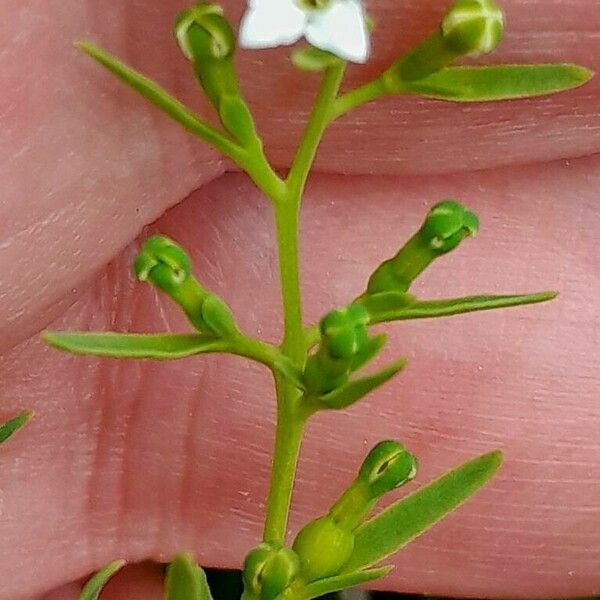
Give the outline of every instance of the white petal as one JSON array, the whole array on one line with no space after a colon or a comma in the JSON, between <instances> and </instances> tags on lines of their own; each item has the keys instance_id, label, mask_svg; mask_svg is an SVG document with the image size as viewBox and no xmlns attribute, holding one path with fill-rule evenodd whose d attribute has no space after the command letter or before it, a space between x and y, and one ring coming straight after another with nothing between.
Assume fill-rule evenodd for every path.
<instances>
[{"instance_id":1,"label":"white petal","mask_svg":"<svg viewBox=\"0 0 600 600\"><path fill-rule=\"evenodd\" d=\"M239 42L242 47L253 48L265 48L291 44L298 40L302 35L307 17L305 12L292 0L250 0L249 7L243 17L240 26Z\"/></svg>"},{"instance_id":2,"label":"white petal","mask_svg":"<svg viewBox=\"0 0 600 600\"><path fill-rule=\"evenodd\" d=\"M354 62L365 63L369 54L369 33L367 27L365 11L360 0L333 0L325 10L315 10L311 12L305 34L306 38L312 45L335 54L341 58Z\"/></svg>"}]
</instances>

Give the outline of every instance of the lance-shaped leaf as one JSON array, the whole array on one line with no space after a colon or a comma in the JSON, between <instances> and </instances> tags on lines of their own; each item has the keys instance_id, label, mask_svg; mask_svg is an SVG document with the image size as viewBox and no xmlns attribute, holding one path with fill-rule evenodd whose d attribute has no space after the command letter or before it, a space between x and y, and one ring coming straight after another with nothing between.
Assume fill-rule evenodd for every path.
<instances>
[{"instance_id":1,"label":"lance-shaped leaf","mask_svg":"<svg viewBox=\"0 0 600 600\"><path fill-rule=\"evenodd\" d=\"M429 529L449 513L461 505L491 479L502 463L502 452L495 451L476 458L449 472L430 484L399 500L362 525L356 530L354 551L344 569L344 573L359 570L375 564L398 551L412 540Z\"/></svg>"},{"instance_id":2,"label":"lance-shaped leaf","mask_svg":"<svg viewBox=\"0 0 600 600\"><path fill-rule=\"evenodd\" d=\"M591 71L581 66L570 64L536 64L532 65L507 65L476 67L472 66L448 67L420 80L402 82L402 92L409 93L436 99L458 102L482 102L533 97L556 93L578 87L590 80L593 75Z\"/></svg>"},{"instance_id":3,"label":"lance-shaped leaf","mask_svg":"<svg viewBox=\"0 0 600 600\"><path fill-rule=\"evenodd\" d=\"M192 555L188 553L183 553L176 556L168 566L165 581L165 600L212 600L212 596L208 584L205 572L201 567L197 565Z\"/></svg>"},{"instance_id":4,"label":"lance-shaped leaf","mask_svg":"<svg viewBox=\"0 0 600 600\"><path fill-rule=\"evenodd\" d=\"M107 52L89 42L81 41L76 44L80 49L107 69L126 84L168 115L190 132L202 138L217 148L230 156L235 155L239 147L203 121L194 113L171 95L157 83L122 62Z\"/></svg>"},{"instance_id":5,"label":"lance-shaped leaf","mask_svg":"<svg viewBox=\"0 0 600 600\"><path fill-rule=\"evenodd\" d=\"M339 388L318 398L318 403L321 408L332 409L343 409L353 404L368 394L388 381L406 366L408 359L402 358L383 369L375 374L351 381Z\"/></svg>"},{"instance_id":6,"label":"lance-shaped leaf","mask_svg":"<svg viewBox=\"0 0 600 600\"><path fill-rule=\"evenodd\" d=\"M50 345L58 349L77 354L91 355L100 357L169 360L182 358L202 353L225 351L228 343L215 337L199 334L135 334L72 332L45 332L43 338Z\"/></svg>"},{"instance_id":7,"label":"lance-shaped leaf","mask_svg":"<svg viewBox=\"0 0 600 600\"><path fill-rule=\"evenodd\" d=\"M479 311L512 307L543 302L554 299L558 294L553 291L521 295L486 295L449 299L424 301L418 300L413 295L391 292L362 297L361 301L369 313L371 324L401 320L443 317Z\"/></svg>"},{"instance_id":8,"label":"lance-shaped leaf","mask_svg":"<svg viewBox=\"0 0 600 600\"><path fill-rule=\"evenodd\" d=\"M79 600L97 600L104 587L111 578L124 566L125 562L124 560L118 560L110 563L100 570L86 583L79 596Z\"/></svg>"},{"instance_id":9,"label":"lance-shaped leaf","mask_svg":"<svg viewBox=\"0 0 600 600\"><path fill-rule=\"evenodd\" d=\"M307 600L335 592L367 583L386 576L393 568L393 566L386 566L380 568L370 569L340 574L313 582L309 584L298 593L299 598Z\"/></svg>"},{"instance_id":10,"label":"lance-shaped leaf","mask_svg":"<svg viewBox=\"0 0 600 600\"><path fill-rule=\"evenodd\" d=\"M4 443L9 438L18 430L26 424L33 416L33 411L23 411L0 426L0 444Z\"/></svg>"},{"instance_id":11,"label":"lance-shaped leaf","mask_svg":"<svg viewBox=\"0 0 600 600\"><path fill-rule=\"evenodd\" d=\"M364 346L359 353L354 356L351 365L351 371L354 372L361 368L371 361L381 352L387 341L387 335L381 334L371 338L365 342Z\"/></svg>"}]
</instances>

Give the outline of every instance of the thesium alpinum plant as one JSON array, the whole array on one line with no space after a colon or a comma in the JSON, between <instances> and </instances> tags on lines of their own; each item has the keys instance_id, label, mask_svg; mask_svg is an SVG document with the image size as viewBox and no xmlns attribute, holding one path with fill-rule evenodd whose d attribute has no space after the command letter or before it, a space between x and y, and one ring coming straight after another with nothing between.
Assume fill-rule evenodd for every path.
<instances>
[{"instance_id":1,"label":"thesium alpinum plant","mask_svg":"<svg viewBox=\"0 0 600 600\"><path fill-rule=\"evenodd\" d=\"M350 91L340 93L347 62L364 63L370 56L372 24L360 0L250 0L237 37L219 5L200 3L183 12L175 21L174 35L200 86L218 115L221 127L213 127L158 85L89 42L78 43L82 50L194 135L217 149L244 170L272 205L277 229L284 335L280 345L251 337L241 330L226 303L202 285L183 247L161 235L146 239L133 267L138 278L164 292L183 310L195 332L178 334L46 332L46 342L68 352L120 359L172 360L204 353L232 353L260 363L272 371L276 389L277 419L271 477L262 540L247 554L243 568L245 600L307 599L381 578L390 572L385 560L469 498L493 476L503 460L498 450L477 457L378 512L376 508L382 496L416 478L418 461L399 441L383 440L372 449L327 514L318 515L291 538L288 534L288 517L300 449L307 421L322 410L345 410L397 375L406 365L404 358L378 369L368 368L386 344L386 335L371 332L374 325L408 319L431 318L546 301L555 297L555 292L497 296L482 295L446 300L426 300L411 295L411 285L429 265L478 232L478 217L453 198L434 202L417 231L398 251L366 277L363 293L325 315L317 324L304 323L300 289L298 223L304 190L320 140L329 125L356 107L388 95L409 95L455 102L483 102L523 98L559 92L584 84L592 75L584 68L571 64L454 66L459 59L491 53L503 38L504 13L490 0L458 0L450 6L439 27L374 79ZM236 74L234 57L237 46L256 49L295 44L303 37L309 44L296 46L291 55L292 68L319 73L323 79L291 167L284 177L271 166ZM176 556L167 569L165 587L167 600L207 599L211 597L204 573L189 553ZM107 580L124 564L117 560L90 579L80 598L97 598ZM0 427L0 444L31 417L26 411Z\"/></svg>"}]
</instances>

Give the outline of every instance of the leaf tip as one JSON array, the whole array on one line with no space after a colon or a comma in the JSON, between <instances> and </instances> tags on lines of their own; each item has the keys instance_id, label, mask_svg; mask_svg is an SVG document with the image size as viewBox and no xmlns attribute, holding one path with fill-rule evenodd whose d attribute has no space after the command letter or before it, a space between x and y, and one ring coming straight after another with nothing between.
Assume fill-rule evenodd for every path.
<instances>
[{"instance_id":1,"label":"leaf tip","mask_svg":"<svg viewBox=\"0 0 600 600\"><path fill-rule=\"evenodd\" d=\"M86 40L80 39L73 42L74 47L83 52L89 55L93 54L94 45L90 42Z\"/></svg>"},{"instance_id":2,"label":"leaf tip","mask_svg":"<svg viewBox=\"0 0 600 600\"><path fill-rule=\"evenodd\" d=\"M398 371L400 371L406 368L409 362L409 358L407 357L401 357L396 363L396 364Z\"/></svg>"},{"instance_id":3,"label":"leaf tip","mask_svg":"<svg viewBox=\"0 0 600 600\"><path fill-rule=\"evenodd\" d=\"M61 336L59 332L50 331L46 330L41 333L41 337L44 342L50 346L57 348L62 348L61 341L60 342Z\"/></svg>"},{"instance_id":4,"label":"leaf tip","mask_svg":"<svg viewBox=\"0 0 600 600\"><path fill-rule=\"evenodd\" d=\"M504 460L504 454L502 450L498 449L487 454L482 457L488 465L490 477L494 475L498 471L502 464Z\"/></svg>"},{"instance_id":5,"label":"leaf tip","mask_svg":"<svg viewBox=\"0 0 600 600\"><path fill-rule=\"evenodd\" d=\"M592 79L595 75L595 71L592 70L586 67L581 66L577 66L576 68L578 72L579 79L582 84L586 83Z\"/></svg>"},{"instance_id":6,"label":"leaf tip","mask_svg":"<svg viewBox=\"0 0 600 600\"><path fill-rule=\"evenodd\" d=\"M36 413L32 410L24 410L17 416L20 420L20 422L24 425L30 421L32 420Z\"/></svg>"}]
</instances>

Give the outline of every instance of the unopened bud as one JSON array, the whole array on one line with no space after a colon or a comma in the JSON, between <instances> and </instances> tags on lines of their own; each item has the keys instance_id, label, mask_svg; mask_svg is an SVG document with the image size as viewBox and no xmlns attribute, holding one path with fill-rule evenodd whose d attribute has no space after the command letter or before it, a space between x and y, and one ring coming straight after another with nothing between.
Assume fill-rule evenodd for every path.
<instances>
[{"instance_id":1,"label":"unopened bud","mask_svg":"<svg viewBox=\"0 0 600 600\"><path fill-rule=\"evenodd\" d=\"M370 351L372 346L367 327L369 320L368 311L360 304L354 303L346 307L332 311L322 319L320 324L321 342L317 352L309 357L304 372L305 385L308 392L319 395L328 393L346 383L351 372L363 364L362 353Z\"/></svg>"},{"instance_id":2,"label":"unopened bud","mask_svg":"<svg viewBox=\"0 0 600 600\"><path fill-rule=\"evenodd\" d=\"M478 56L493 51L502 40L504 25L503 11L491 0L457 0L450 8L438 29L404 55L382 74L382 83L388 93L400 93L406 90L405 83L423 79L451 65L463 55Z\"/></svg>"},{"instance_id":3,"label":"unopened bud","mask_svg":"<svg viewBox=\"0 0 600 600\"><path fill-rule=\"evenodd\" d=\"M467 237L476 235L479 227L478 217L473 213L465 209L463 205L453 200L446 200L434 206L430 211L419 233L432 250L439 254L447 253L455 248Z\"/></svg>"},{"instance_id":4,"label":"unopened bud","mask_svg":"<svg viewBox=\"0 0 600 600\"><path fill-rule=\"evenodd\" d=\"M140 281L149 281L167 293L171 293L183 285L191 273L191 263L189 257L182 248L165 236L157 235L149 238L144 244L134 263L134 271Z\"/></svg>"},{"instance_id":5,"label":"unopened bud","mask_svg":"<svg viewBox=\"0 0 600 600\"><path fill-rule=\"evenodd\" d=\"M479 225L477 216L464 208L461 204L453 200L446 200L436 205L431 209L419 231L406 243L394 257L381 264L371 276L368 283L367 294L371 295L383 292L407 292L413 282L436 258L456 248L466 237L473 236L477 233Z\"/></svg>"},{"instance_id":6,"label":"unopened bud","mask_svg":"<svg viewBox=\"0 0 600 600\"><path fill-rule=\"evenodd\" d=\"M191 262L185 251L178 245L167 237L158 235L150 238L145 242L134 264L135 273L140 280L154 285L169 295L182 309L192 324L200 331L224 337L238 332L231 310L220 298L204 289L192 274Z\"/></svg>"},{"instance_id":7,"label":"unopened bud","mask_svg":"<svg viewBox=\"0 0 600 600\"><path fill-rule=\"evenodd\" d=\"M213 105L219 111L221 99L227 96L239 96L239 86L233 63L233 56L235 49L235 35L220 6L206 3L200 3L183 12L176 21L174 33L180 47L185 56L191 60L195 74L200 85Z\"/></svg>"},{"instance_id":8,"label":"unopened bud","mask_svg":"<svg viewBox=\"0 0 600 600\"><path fill-rule=\"evenodd\" d=\"M251 550L244 561L243 579L246 597L255 598L262 600L273 600L281 594L295 579L300 569L300 560L297 554L292 550L274 542L265 542Z\"/></svg>"},{"instance_id":9,"label":"unopened bud","mask_svg":"<svg viewBox=\"0 0 600 600\"><path fill-rule=\"evenodd\" d=\"M367 326L370 319L365 308L359 304L351 304L350 306L332 311L323 318L320 325L321 333L326 342L330 354L335 358L349 358L358 353L367 340Z\"/></svg>"},{"instance_id":10,"label":"unopened bud","mask_svg":"<svg viewBox=\"0 0 600 600\"><path fill-rule=\"evenodd\" d=\"M329 514L307 524L298 534L293 544L293 548L301 559L302 577L308 582L334 575L340 572L349 559L354 548L354 533L336 522Z\"/></svg>"},{"instance_id":11,"label":"unopened bud","mask_svg":"<svg viewBox=\"0 0 600 600\"><path fill-rule=\"evenodd\" d=\"M176 20L174 28L174 34L183 53L191 61L208 57L222 59L231 56L235 48L235 37L232 29L225 17L221 6L203 2L183 11Z\"/></svg>"},{"instance_id":12,"label":"unopened bud","mask_svg":"<svg viewBox=\"0 0 600 600\"><path fill-rule=\"evenodd\" d=\"M493 0L456 0L447 13L442 22L441 29L444 40L447 45L460 54L476 57L492 52L502 40L504 28L504 19L503 12Z\"/></svg>"},{"instance_id":13,"label":"unopened bud","mask_svg":"<svg viewBox=\"0 0 600 600\"><path fill-rule=\"evenodd\" d=\"M233 135L245 147L260 145L260 139L257 133L252 115L241 94L233 60L236 44L235 35L220 6L214 4L200 3L185 11L178 17L174 30L175 36L184 55L191 60L196 77L200 85L215 108L226 131Z\"/></svg>"},{"instance_id":14,"label":"unopened bud","mask_svg":"<svg viewBox=\"0 0 600 600\"><path fill-rule=\"evenodd\" d=\"M358 479L366 483L372 498L378 498L384 494L411 481L416 476L417 470L416 458L406 450L402 444L393 440L387 440L379 443L371 450L360 468Z\"/></svg>"}]
</instances>

